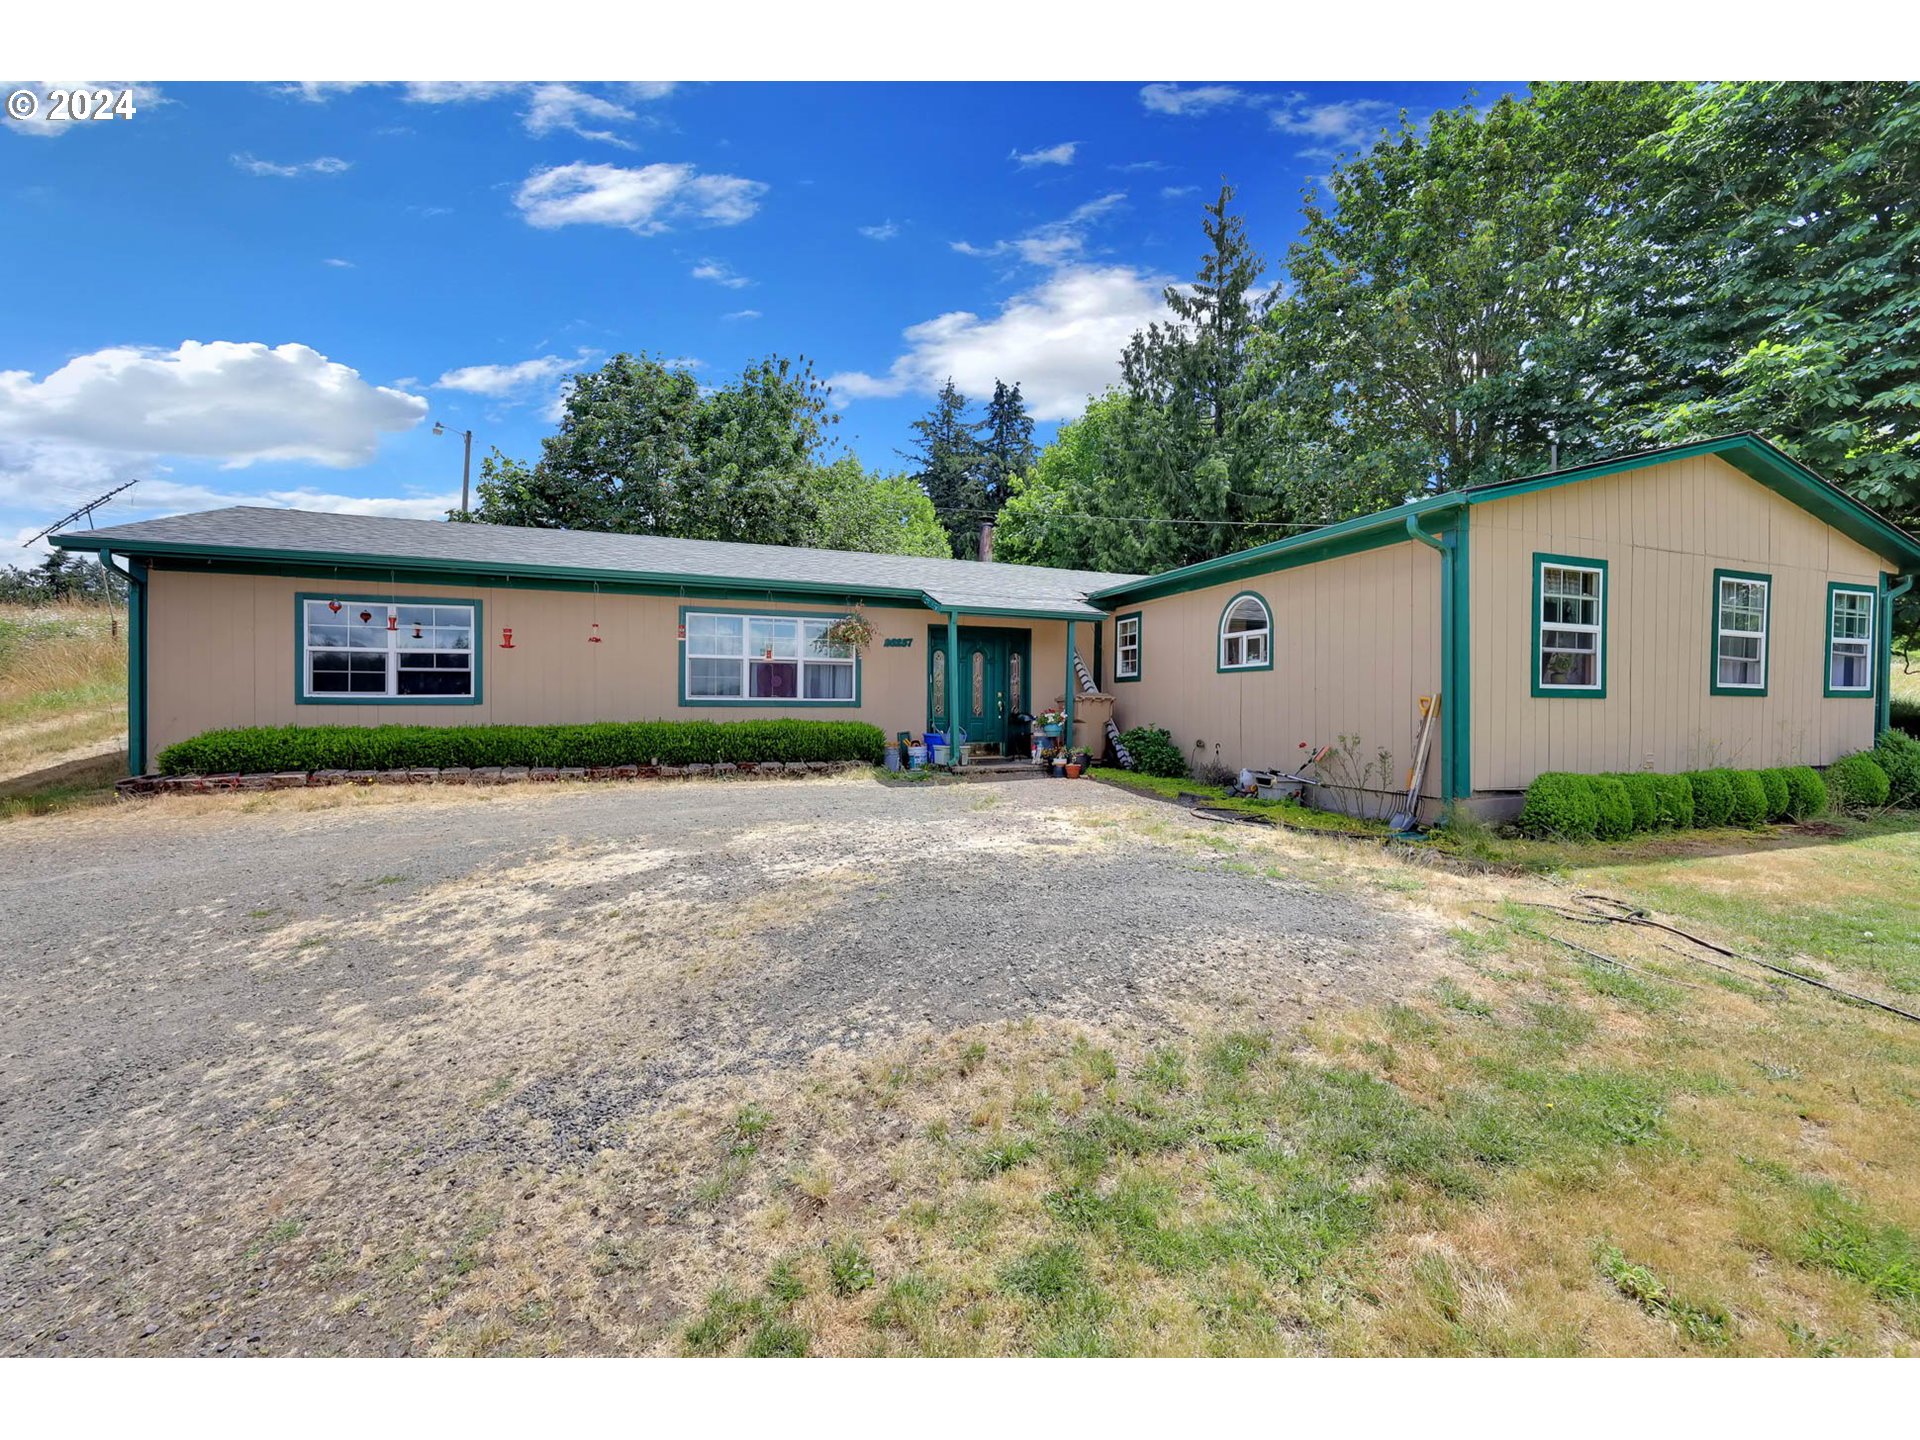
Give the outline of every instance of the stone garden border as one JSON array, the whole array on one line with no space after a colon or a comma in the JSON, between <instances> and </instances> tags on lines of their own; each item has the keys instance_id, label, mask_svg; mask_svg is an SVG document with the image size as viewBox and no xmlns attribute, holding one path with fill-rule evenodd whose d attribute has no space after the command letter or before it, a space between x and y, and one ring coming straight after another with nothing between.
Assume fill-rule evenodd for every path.
<instances>
[{"instance_id":1,"label":"stone garden border","mask_svg":"<svg viewBox=\"0 0 1920 1440\"><path fill-rule=\"evenodd\" d=\"M333 770L177 776L150 774L117 780L116 789L121 795L198 794L328 787L347 785L457 785L490 786L503 784L698 778L775 777L872 771L874 767L862 761L822 762L768 762L740 764L634 765L579 767L464 767L379 770Z\"/></svg>"}]
</instances>

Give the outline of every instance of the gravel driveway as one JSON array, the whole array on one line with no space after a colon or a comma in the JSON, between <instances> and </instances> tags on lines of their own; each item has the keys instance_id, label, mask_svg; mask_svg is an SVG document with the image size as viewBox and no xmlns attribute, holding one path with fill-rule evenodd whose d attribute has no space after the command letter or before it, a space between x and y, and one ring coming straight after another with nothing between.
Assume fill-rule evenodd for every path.
<instances>
[{"instance_id":1,"label":"gravel driveway","mask_svg":"<svg viewBox=\"0 0 1920 1440\"><path fill-rule=\"evenodd\" d=\"M530 1196L571 1167L644 1147L661 1118L732 1082L800 1072L912 1036L1029 1019L1176 1030L1203 1014L1278 1024L1404 983L1405 924L1353 890L1299 879L1314 867L1237 862L1200 820L1102 786L1031 782L904 788L859 779L618 786L315 801L292 797L151 802L0 827L0 1047L1 1349L9 1353L404 1353L418 1346L413 1322L477 1246L470 1196L508 1182Z\"/></svg>"}]
</instances>

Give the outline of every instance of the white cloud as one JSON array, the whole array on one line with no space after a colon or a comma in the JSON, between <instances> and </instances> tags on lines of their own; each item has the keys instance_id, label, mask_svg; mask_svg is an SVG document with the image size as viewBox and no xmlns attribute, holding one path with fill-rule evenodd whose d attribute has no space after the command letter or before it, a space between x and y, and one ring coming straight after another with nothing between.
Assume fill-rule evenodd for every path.
<instances>
[{"instance_id":1,"label":"white cloud","mask_svg":"<svg viewBox=\"0 0 1920 1440\"><path fill-rule=\"evenodd\" d=\"M632 144L609 129L587 129L588 121L604 124L634 120L635 112L627 107L571 86L562 84L543 84L533 88L522 122L530 135L543 136L560 131L630 149Z\"/></svg>"},{"instance_id":2,"label":"white cloud","mask_svg":"<svg viewBox=\"0 0 1920 1440\"><path fill-rule=\"evenodd\" d=\"M577 163L535 171L519 188L514 201L528 223L539 228L556 228L571 224L591 224L624 227L644 236L661 232L673 221L691 220L716 225L739 224L752 217L768 187L762 182L729 175L699 175L691 164L658 163L632 169L600 164Z\"/></svg>"},{"instance_id":3,"label":"white cloud","mask_svg":"<svg viewBox=\"0 0 1920 1440\"><path fill-rule=\"evenodd\" d=\"M908 348L882 376L850 371L830 377L828 383L844 398L863 398L934 392L950 375L963 393L990 393L996 378L1020 384L1032 414L1042 420L1067 419L1079 414L1088 395L1099 393L1117 380L1119 356L1135 332L1166 316L1162 295L1166 279L1128 266L1071 266L1056 271L1038 284L1008 300L997 315L987 319L968 311L949 312L904 330Z\"/></svg>"},{"instance_id":4,"label":"white cloud","mask_svg":"<svg viewBox=\"0 0 1920 1440\"><path fill-rule=\"evenodd\" d=\"M473 365L444 372L433 384L433 388L501 398L515 395L576 371L590 362L595 352L583 351L575 357L548 355L510 364Z\"/></svg>"},{"instance_id":5,"label":"white cloud","mask_svg":"<svg viewBox=\"0 0 1920 1440\"><path fill-rule=\"evenodd\" d=\"M996 258L1011 255L1030 265L1053 266L1075 262L1085 254L1090 227L1125 202L1126 192L1113 192L1081 205L1063 219L1042 224L1011 240L1002 239L984 247L963 241L951 242L951 248L960 253L978 258Z\"/></svg>"},{"instance_id":6,"label":"white cloud","mask_svg":"<svg viewBox=\"0 0 1920 1440\"><path fill-rule=\"evenodd\" d=\"M508 98L525 98L526 104L520 115L526 132L537 137L561 132L630 149L633 144L606 126L617 123L632 123L642 118L627 104L570 83L502 81L429 81L406 83L401 89L407 103L423 105L468 104ZM369 82L297 82L277 87L282 92L313 103L324 103L337 95L365 87ZM676 82L630 82L612 88L632 103L659 101L674 92Z\"/></svg>"},{"instance_id":7,"label":"white cloud","mask_svg":"<svg viewBox=\"0 0 1920 1440\"><path fill-rule=\"evenodd\" d=\"M1199 192L1199 187L1191 185L1162 187L1159 193L1162 199L1174 199Z\"/></svg>"},{"instance_id":8,"label":"white cloud","mask_svg":"<svg viewBox=\"0 0 1920 1440\"><path fill-rule=\"evenodd\" d=\"M0 120L17 133L50 138L66 133L77 125L114 126L137 122L141 110L170 103L159 86L127 81L0 81L0 93L9 96L23 89L38 97L39 103L33 116L25 118L15 116L10 107L0 108ZM82 92L91 97L102 91L110 92L116 103L122 93L131 90L133 94L135 115L132 122L117 117L111 121L79 120L72 118L70 104L66 118L55 118L48 98L53 91Z\"/></svg>"},{"instance_id":9,"label":"white cloud","mask_svg":"<svg viewBox=\"0 0 1920 1440\"><path fill-rule=\"evenodd\" d=\"M322 156L309 161L288 163L277 163L258 159L245 151L231 155L232 162L236 167L252 175L288 178L306 174L332 175L342 173L351 168L352 162L332 156Z\"/></svg>"},{"instance_id":10,"label":"white cloud","mask_svg":"<svg viewBox=\"0 0 1920 1440\"><path fill-rule=\"evenodd\" d=\"M328 257L322 261L323 265L335 268L356 268L355 262L341 258Z\"/></svg>"},{"instance_id":11,"label":"white cloud","mask_svg":"<svg viewBox=\"0 0 1920 1440\"><path fill-rule=\"evenodd\" d=\"M1012 151L1008 157L1024 167L1047 165L1065 166L1072 164L1080 141L1066 141L1052 146L1027 152Z\"/></svg>"},{"instance_id":12,"label":"white cloud","mask_svg":"<svg viewBox=\"0 0 1920 1440\"><path fill-rule=\"evenodd\" d=\"M69 442L99 450L214 458L231 468L269 460L301 460L342 468L370 462L383 434L405 431L426 415L425 399L363 381L357 372L303 345L188 341L172 352L148 347L112 347L77 357L39 381L26 371L0 371L0 438Z\"/></svg>"},{"instance_id":13,"label":"white cloud","mask_svg":"<svg viewBox=\"0 0 1920 1440\"><path fill-rule=\"evenodd\" d=\"M726 261L713 259L702 259L690 272L692 278L710 281L728 288L738 289L748 287L752 282L748 277L737 274Z\"/></svg>"},{"instance_id":14,"label":"white cloud","mask_svg":"<svg viewBox=\"0 0 1920 1440\"><path fill-rule=\"evenodd\" d=\"M879 242L885 242L897 237L901 231L901 227L893 221L889 220L881 224L857 227L857 233L863 237Z\"/></svg>"},{"instance_id":15,"label":"white cloud","mask_svg":"<svg viewBox=\"0 0 1920 1440\"><path fill-rule=\"evenodd\" d=\"M1142 104L1150 112L1179 116L1202 114L1213 110L1246 104L1259 103L1259 98L1230 85L1213 84L1182 87L1176 84L1152 83L1142 87L1139 93Z\"/></svg>"},{"instance_id":16,"label":"white cloud","mask_svg":"<svg viewBox=\"0 0 1920 1440\"><path fill-rule=\"evenodd\" d=\"M1314 142L1297 152L1305 158L1331 159L1341 153L1368 147L1398 116L1397 108L1389 102L1369 99L1346 100L1321 104L1311 104L1306 96L1297 93L1287 96L1280 107L1268 112L1273 127L1285 133L1304 137Z\"/></svg>"},{"instance_id":17,"label":"white cloud","mask_svg":"<svg viewBox=\"0 0 1920 1440\"><path fill-rule=\"evenodd\" d=\"M762 312L756 309L745 309L728 313L720 317L725 321L748 321L762 318Z\"/></svg>"}]
</instances>

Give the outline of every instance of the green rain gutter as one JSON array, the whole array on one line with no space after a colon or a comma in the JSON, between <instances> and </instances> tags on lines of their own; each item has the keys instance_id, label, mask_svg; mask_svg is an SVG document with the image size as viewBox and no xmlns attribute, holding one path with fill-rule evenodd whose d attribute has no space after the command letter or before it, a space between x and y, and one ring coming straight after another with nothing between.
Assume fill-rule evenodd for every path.
<instances>
[{"instance_id":1,"label":"green rain gutter","mask_svg":"<svg viewBox=\"0 0 1920 1440\"><path fill-rule=\"evenodd\" d=\"M1916 576L1910 572L1900 578L1897 584L1889 586L1883 576L1881 600L1881 641L1876 658L1877 669L1875 737L1891 727L1891 712L1893 621L1897 601L1911 590Z\"/></svg>"},{"instance_id":2,"label":"green rain gutter","mask_svg":"<svg viewBox=\"0 0 1920 1440\"><path fill-rule=\"evenodd\" d=\"M1442 799L1450 803L1472 795L1468 536L1470 503L1463 497L1454 505L1408 515L1404 526L1409 537L1441 553L1441 675ZM1424 528L1428 518L1451 517L1451 526L1436 533Z\"/></svg>"},{"instance_id":3,"label":"green rain gutter","mask_svg":"<svg viewBox=\"0 0 1920 1440\"><path fill-rule=\"evenodd\" d=\"M126 570L112 563L109 554L102 553L99 560L128 580L128 630L127 753L129 774L137 776L146 772L147 726L147 566L141 560L129 558Z\"/></svg>"}]
</instances>

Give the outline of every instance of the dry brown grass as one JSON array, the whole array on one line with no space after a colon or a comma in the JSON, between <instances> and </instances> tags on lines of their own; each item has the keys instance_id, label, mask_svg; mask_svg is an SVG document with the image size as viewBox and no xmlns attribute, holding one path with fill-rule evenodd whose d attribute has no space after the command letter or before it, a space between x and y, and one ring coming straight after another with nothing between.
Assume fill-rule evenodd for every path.
<instances>
[{"instance_id":1,"label":"dry brown grass","mask_svg":"<svg viewBox=\"0 0 1920 1440\"><path fill-rule=\"evenodd\" d=\"M126 680L125 611L102 603L77 603L45 606L0 605L0 775L17 774L67 759L124 732Z\"/></svg>"}]
</instances>

